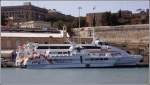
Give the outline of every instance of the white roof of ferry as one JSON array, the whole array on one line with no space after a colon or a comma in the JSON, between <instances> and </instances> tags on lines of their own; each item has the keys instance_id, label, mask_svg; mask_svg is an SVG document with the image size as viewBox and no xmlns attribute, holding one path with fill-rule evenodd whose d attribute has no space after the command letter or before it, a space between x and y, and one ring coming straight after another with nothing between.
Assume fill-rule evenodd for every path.
<instances>
[{"instance_id":1,"label":"white roof of ferry","mask_svg":"<svg viewBox=\"0 0 150 85\"><path fill-rule=\"evenodd\" d=\"M63 32L57 33L26 33L12 32L1 32L1 37L63 37ZM69 37L68 33L67 36L68 37Z\"/></svg>"}]
</instances>

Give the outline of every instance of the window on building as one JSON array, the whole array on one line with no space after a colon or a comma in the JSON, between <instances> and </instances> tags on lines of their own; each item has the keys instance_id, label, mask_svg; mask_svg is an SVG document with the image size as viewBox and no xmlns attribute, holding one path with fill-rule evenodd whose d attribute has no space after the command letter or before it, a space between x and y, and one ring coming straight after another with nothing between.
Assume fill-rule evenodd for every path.
<instances>
[{"instance_id":1,"label":"window on building","mask_svg":"<svg viewBox=\"0 0 150 85\"><path fill-rule=\"evenodd\" d=\"M88 32L88 36L92 36L92 31L90 29Z\"/></svg>"},{"instance_id":2,"label":"window on building","mask_svg":"<svg viewBox=\"0 0 150 85\"><path fill-rule=\"evenodd\" d=\"M45 44L48 44L48 42L45 42Z\"/></svg>"}]
</instances>

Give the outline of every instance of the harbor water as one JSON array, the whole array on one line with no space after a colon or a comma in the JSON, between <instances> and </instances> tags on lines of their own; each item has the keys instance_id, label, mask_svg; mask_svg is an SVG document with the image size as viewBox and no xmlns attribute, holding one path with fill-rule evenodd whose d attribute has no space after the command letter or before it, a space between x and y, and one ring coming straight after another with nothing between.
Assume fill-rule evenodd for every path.
<instances>
[{"instance_id":1,"label":"harbor water","mask_svg":"<svg viewBox=\"0 0 150 85\"><path fill-rule=\"evenodd\" d=\"M29 69L11 68L2 68L1 71L1 84L4 85L90 85L109 84L148 84L149 80L148 76L149 68L147 67L143 67L145 68L91 68L65 69Z\"/></svg>"}]
</instances>

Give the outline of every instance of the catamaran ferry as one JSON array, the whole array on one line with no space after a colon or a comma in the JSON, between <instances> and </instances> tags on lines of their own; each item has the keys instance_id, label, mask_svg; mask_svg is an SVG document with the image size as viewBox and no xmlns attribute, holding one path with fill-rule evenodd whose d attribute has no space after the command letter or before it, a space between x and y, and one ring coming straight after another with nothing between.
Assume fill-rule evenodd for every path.
<instances>
[{"instance_id":1,"label":"catamaran ferry","mask_svg":"<svg viewBox=\"0 0 150 85\"><path fill-rule=\"evenodd\" d=\"M67 44L43 44L33 43L29 43L23 46L21 46L17 49L16 66L30 68L67 68L84 67L111 67L119 65L135 65L139 63L144 58L140 55L131 55L129 54L125 51L115 47L111 46L108 45L103 42L99 41L100 40L95 40L94 43L88 44L71 44L73 43Z\"/></svg>"}]
</instances>

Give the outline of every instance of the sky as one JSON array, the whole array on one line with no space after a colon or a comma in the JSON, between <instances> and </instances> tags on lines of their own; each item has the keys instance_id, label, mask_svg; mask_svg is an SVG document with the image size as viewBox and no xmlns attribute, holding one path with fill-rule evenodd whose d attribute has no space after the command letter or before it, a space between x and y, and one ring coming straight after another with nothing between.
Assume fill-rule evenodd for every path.
<instances>
[{"instance_id":1,"label":"sky","mask_svg":"<svg viewBox=\"0 0 150 85\"><path fill-rule=\"evenodd\" d=\"M78 8L79 6L83 8L80 11L80 16L86 16L87 13L96 12L104 12L109 11L114 12L118 12L118 10L129 10L133 12L137 12L136 10L140 8L142 9L146 9L149 8L149 2L148 0L134 1L41 1L43 0L33 1L30 0L26 1L17 1L13 0L15 1L1 1L1 5L4 6L8 6L23 5L24 2L28 2L30 1L32 5L34 5L42 8L51 9L57 9L55 10L59 11L64 14L75 16L79 16L79 10ZM97 9L93 10L93 8L94 7Z\"/></svg>"}]
</instances>

